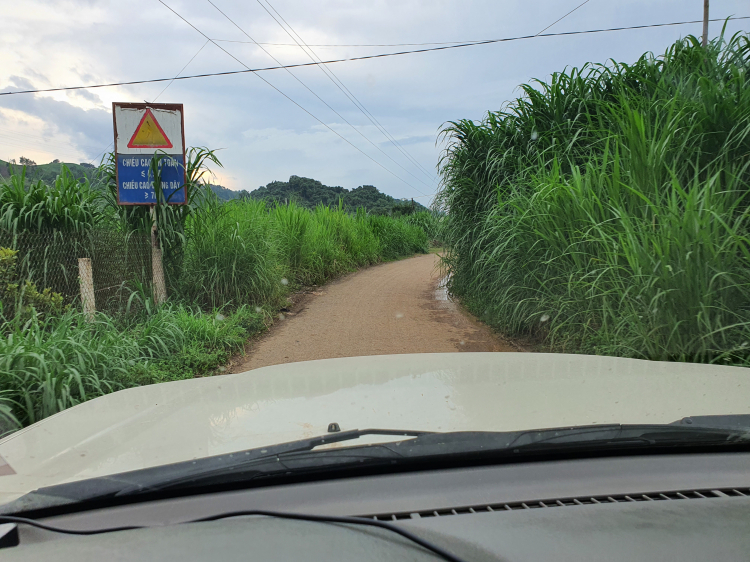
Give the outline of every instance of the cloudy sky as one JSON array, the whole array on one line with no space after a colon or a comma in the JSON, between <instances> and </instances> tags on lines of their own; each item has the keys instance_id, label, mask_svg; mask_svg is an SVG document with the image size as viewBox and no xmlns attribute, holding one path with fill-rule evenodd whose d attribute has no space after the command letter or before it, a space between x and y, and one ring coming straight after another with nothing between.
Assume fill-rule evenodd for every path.
<instances>
[{"instance_id":1,"label":"cloudy sky","mask_svg":"<svg viewBox=\"0 0 750 562\"><path fill-rule=\"evenodd\" d=\"M0 159L28 156L40 164L54 160L97 163L112 141L111 102L149 101L184 103L187 145L217 147L225 169L217 169L217 182L233 189L250 189L297 174L349 189L369 183L396 197L417 197L427 203L437 186L436 167L442 150L437 134L447 121L468 118L477 120L519 94L517 85L587 61L635 61L645 50L659 54L682 35L702 33L700 24L641 30L533 39L330 65L333 74L400 146L400 151L319 67L262 72L262 78L248 74L177 81L148 84L53 93L0 96ZM225 0L174 0L163 1L220 46L210 42L157 0L54 0L0 0L3 22L0 37L0 92L126 81L235 70L277 65L311 61L267 11L275 10L308 45L324 61L421 47L359 46L482 40L536 34L580 4L582 0L269 0ZM560 32L702 19L703 0L591 0L547 31ZM750 16L747 0L711 0L711 17ZM728 33L750 29L750 19L729 23ZM721 23L711 23L710 36L720 33ZM265 51L248 38L263 44Z\"/></svg>"}]
</instances>

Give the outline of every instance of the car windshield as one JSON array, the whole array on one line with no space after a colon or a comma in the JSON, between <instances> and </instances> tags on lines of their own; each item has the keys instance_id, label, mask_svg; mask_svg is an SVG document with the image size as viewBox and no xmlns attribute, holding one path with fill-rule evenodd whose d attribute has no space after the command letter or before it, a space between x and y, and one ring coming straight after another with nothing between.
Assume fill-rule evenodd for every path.
<instances>
[{"instance_id":1,"label":"car windshield","mask_svg":"<svg viewBox=\"0 0 750 562\"><path fill-rule=\"evenodd\" d=\"M367 454L391 462L401 441L415 459L449 436L457 451L502 450L519 439L564 444L586 442L586 452L616 446L735 447L746 442L750 401L750 12L742 1L661 3L532 0L526 3L298 1L158 0L112 3L39 1L33 4L5 2L0 47L0 504L51 486L200 460L213 474L241 452L262 463L279 446L304 449L299 461L345 466L339 449L388 444ZM172 485L195 473L148 476ZM591 434L589 425L615 428Z\"/></svg>"}]
</instances>

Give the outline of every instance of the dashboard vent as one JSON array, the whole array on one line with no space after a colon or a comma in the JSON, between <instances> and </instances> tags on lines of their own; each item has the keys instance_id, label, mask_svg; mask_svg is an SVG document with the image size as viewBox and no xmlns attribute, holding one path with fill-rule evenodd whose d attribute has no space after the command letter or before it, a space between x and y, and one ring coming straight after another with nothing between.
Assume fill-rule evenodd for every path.
<instances>
[{"instance_id":1,"label":"dashboard vent","mask_svg":"<svg viewBox=\"0 0 750 562\"><path fill-rule=\"evenodd\" d=\"M574 497L516 502L487 504L450 508L370 515L360 516L382 521L396 521L400 520L482 513L487 512L496 512L590 505L641 502L738 497L750 497L750 488L723 488L717 489L654 492L620 495L584 497Z\"/></svg>"}]
</instances>

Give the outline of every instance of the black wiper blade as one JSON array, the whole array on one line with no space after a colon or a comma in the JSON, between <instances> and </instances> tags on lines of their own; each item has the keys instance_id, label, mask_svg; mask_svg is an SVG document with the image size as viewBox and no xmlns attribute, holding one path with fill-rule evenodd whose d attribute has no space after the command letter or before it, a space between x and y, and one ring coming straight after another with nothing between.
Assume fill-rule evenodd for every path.
<instances>
[{"instance_id":1,"label":"black wiper blade","mask_svg":"<svg viewBox=\"0 0 750 562\"><path fill-rule=\"evenodd\" d=\"M311 438L296 441L271 447L263 448L267 450L273 450L271 454L284 454L292 452L304 451L308 451L320 446L356 439L365 436L375 435L392 436L417 437L428 434L435 433L426 431L378 429L372 428L360 430L358 429L337 432Z\"/></svg>"},{"instance_id":2,"label":"black wiper blade","mask_svg":"<svg viewBox=\"0 0 750 562\"><path fill-rule=\"evenodd\" d=\"M69 501L89 501L97 499L135 495L180 487L184 485L192 486L220 477L225 481L230 478L251 479L256 477L295 473L328 465L333 467L367 458L374 462L381 458L391 458L395 454L387 450L372 449L365 455L357 455L356 460L347 454L329 454L324 463L324 455L312 452L316 447L353 440L368 435L398 436L415 438L431 433L423 431L380 429L355 429L264 447L121 473L41 488L0 508L1 513L12 513L15 505L37 504L35 498L44 498L43 502L52 504ZM336 452L345 450L336 448Z\"/></svg>"},{"instance_id":3,"label":"black wiper blade","mask_svg":"<svg viewBox=\"0 0 750 562\"><path fill-rule=\"evenodd\" d=\"M349 449L326 450L327 455L311 452L317 447L354 440L364 436L374 435L408 437L415 438L432 433L424 431L379 429L370 428L361 430L357 429L332 433L283 444L210 458L201 459L192 465L196 468L185 470L185 463L177 463L175 474L165 474L163 469L157 482L148 483L139 478L133 485L117 492L116 496L125 496L154 491L177 488L186 483L195 486L202 482L208 482L217 477L221 477L225 483L229 480L240 479L245 480L262 476L297 473L365 461L376 462L385 458L390 459L395 455L388 449L380 449L376 446L367 446L367 452L352 454ZM211 466L203 461L213 461Z\"/></svg>"},{"instance_id":4,"label":"black wiper blade","mask_svg":"<svg viewBox=\"0 0 750 562\"><path fill-rule=\"evenodd\" d=\"M702 415L685 417L670 424L671 425L686 425L696 427L705 427L718 428L746 430L750 429L750 414L733 414L729 415Z\"/></svg>"},{"instance_id":5,"label":"black wiper blade","mask_svg":"<svg viewBox=\"0 0 750 562\"><path fill-rule=\"evenodd\" d=\"M397 448L402 456L411 457L420 454L484 455L490 453L528 453L538 451L565 450L599 450L626 447L641 447L658 446L663 447L687 445L721 445L743 443L750 443L750 431L721 428L697 427L674 425L630 425L610 424L606 425L578 426L514 432L467 432L426 435L413 440L384 445L393 449Z\"/></svg>"},{"instance_id":6,"label":"black wiper blade","mask_svg":"<svg viewBox=\"0 0 750 562\"><path fill-rule=\"evenodd\" d=\"M538 459L550 455L582 455L626 451L660 451L678 448L688 451L692 448L732 446L750 447L750 431L718 427L697 427L690 425L624 425L614 424L555 428L538 430L503 432L463 432L435 433L419 431L370 429L339 432L277 445L63 484L42 488L0 508L1 513L25 512L24 508L43 509L43 504L56 505L158 493L230 485L249 485L253 481L266 478L286 478L312 474L345 475L360 468L388 467L388 470L424 466L430 468L479 462L501 462ZM411 437L407 439L373 445L351 446L315 451L315 447L352 440L365 435L383 435Z\"/></svg>"}]
</instances>

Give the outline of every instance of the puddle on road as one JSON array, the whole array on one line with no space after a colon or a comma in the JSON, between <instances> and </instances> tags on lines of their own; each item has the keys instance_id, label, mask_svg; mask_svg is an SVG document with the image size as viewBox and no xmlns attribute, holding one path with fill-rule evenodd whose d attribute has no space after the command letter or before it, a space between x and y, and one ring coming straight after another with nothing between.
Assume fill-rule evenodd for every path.
<instances>
[{"instance_id":1,"label":"puddle on road","mask_svg":"<svg viewBox=\"0 0 750 562\"><path fill-rule=\"evenodd\" d=\"M450 297L447 287L449 276L442 277L438 283L433 294L438 309L456 311L456 306Z\"/></svg>"}]
</instances>

